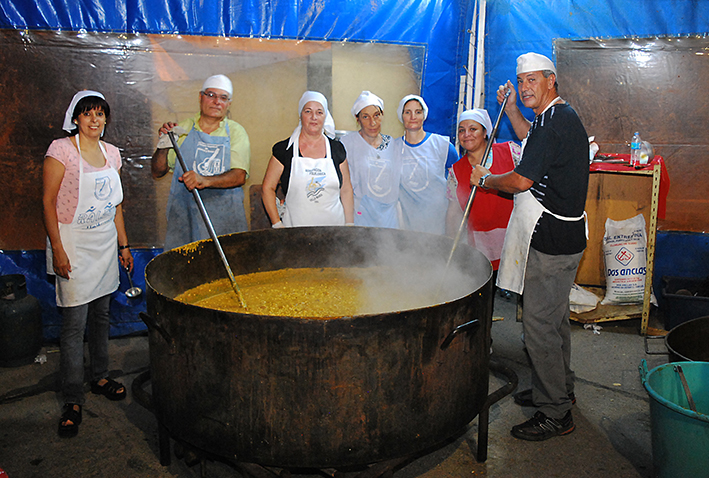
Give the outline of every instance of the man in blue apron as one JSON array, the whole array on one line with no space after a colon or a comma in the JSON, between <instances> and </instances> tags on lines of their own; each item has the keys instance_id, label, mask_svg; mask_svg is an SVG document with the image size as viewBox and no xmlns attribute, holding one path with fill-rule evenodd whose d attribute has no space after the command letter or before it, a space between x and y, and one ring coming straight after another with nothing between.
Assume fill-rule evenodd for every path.
<instances>
[{"instance_id":1,"label":"man in blue apron","mask_svg":"<svg viewBox=\"0 0 709 478\"><path fill-rule=\"evenodd\" d=\"M574 396L574 375L570 367L570 352L569 295L586 242L584 211L589 175L589 146L587 134L576 112L558 96L555 66L546 56L528 52L517 59L517 83L522 103L536 113L533 123L526 120L516 104L516 94L511 81L500 87L497 98L500 102L507 88L512 91L505 110L517 135L522 139L522 159L514 171L494 176L484 167L476 165L471 175L471 184L515 194L514 207L505 237L496 286L524 295L523 318L524 342L532 370L532 389L515 394L515 401L524 406L535 406L538 410L531 419L511 429L512 435L520 439L538 441L571 433L575 428L571 413Z\"/></svg>"},{"instance_id":2,"label":"man in blue apron","mask_svg":"<svg viewBox=\"0 0 709 478\"><path fill-rule=\"evenodd\" d=\"M233 90L231 81L225 75L214 75L205 81L199 94L200 114L179 123L166 122L159 130L161 137L151 162L152 176L159 179L169 171L174 171L167 206L167 231L164 246L167 250L195 241L210 238L209 233L191 192L195 188L199 190L201 198L217 235L247 231L247 224L243 202L244 196L242 186L248 177L250 164L250 142L245 129L236 122L226 118L232 99ZM178 142L187 170L183 172L174 152L169 150L173 145L166 134L173 129L179 135Z\"/></svg>"}]
</instances>

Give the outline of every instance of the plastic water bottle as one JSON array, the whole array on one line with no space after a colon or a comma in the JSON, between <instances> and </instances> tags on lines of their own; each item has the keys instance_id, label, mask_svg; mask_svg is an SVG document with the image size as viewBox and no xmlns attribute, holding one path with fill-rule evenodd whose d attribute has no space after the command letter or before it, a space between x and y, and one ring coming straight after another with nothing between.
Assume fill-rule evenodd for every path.
<instances>
[{"instance_id":1,"label":"plastic water bottle","mask_svg":"<svg viewBox=\"0 0 709 478\"><path fill-rule=\"evenodd\" d=\"M630 147L631 147L630 160L630 166L639 166L641 163L641 144L642 144L639 132L635 132L632 139Z\"/></svg>"}]
</instances>

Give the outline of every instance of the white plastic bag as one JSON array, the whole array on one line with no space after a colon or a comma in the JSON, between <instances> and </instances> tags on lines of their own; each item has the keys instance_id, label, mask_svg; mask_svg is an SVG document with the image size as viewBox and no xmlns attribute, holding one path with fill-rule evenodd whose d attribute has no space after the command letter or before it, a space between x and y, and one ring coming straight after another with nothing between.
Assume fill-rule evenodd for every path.
<instances>
[{"instance_id":1,"label":"white plastic bag","mask_svg":"<svg viewBox=\"0 0 709 478\"><path fill-rule=\"evenodd\" d=\"M645 220L642 213L632 218L621 221L607 219L605 225L605 234L603 244L606 279L606 294L601 304L635 304L643 302L646 272L646 243Z\"/></svg>"},{"instance_id":2,"label":"white plastic bag","mask_svg":"<svg viewBox=\"0 0 709 478\"><path fill-rule=\"evenodd\" d=\"M599 301L599 298L593 293L574 283L571 289L569 298L570 302L570 310L575 313L582 313L590 311L596 308Z\"/></svg>"}]
</instances>

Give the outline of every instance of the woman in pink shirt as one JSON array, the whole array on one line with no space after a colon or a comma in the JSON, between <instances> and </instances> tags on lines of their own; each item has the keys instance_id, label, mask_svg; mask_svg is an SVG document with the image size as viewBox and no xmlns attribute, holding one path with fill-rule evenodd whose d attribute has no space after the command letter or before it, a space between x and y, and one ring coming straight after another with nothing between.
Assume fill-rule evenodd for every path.
<instances>
[{"instance_id":1,"label":"woman in pink shirt","mask_svg":"<svg viewBox=\"0 0 709 478\"><path fill-rule=\"evenodd\" d=\"M133 266L133 259L128 243L121 204L123 196L119 173L121 159L118 149L100 139L110 118L110 108L101 92L83 90L74 96L65 116L63 128L70 136L53 141L45 156L43 175L43 201L44 221L47 234L47 273L55 275L56 299L62 315L62 328L60 336L60 364L61 386L65 403L59 426L59 436L74 437L82 420L84 364L83 338L87 323L90 357L90 371L91 391L113 400L123 399L126 395L125 387L108 377L109 296L119 287L119 263L130 272Z\"/></svg>"}]
</instances>

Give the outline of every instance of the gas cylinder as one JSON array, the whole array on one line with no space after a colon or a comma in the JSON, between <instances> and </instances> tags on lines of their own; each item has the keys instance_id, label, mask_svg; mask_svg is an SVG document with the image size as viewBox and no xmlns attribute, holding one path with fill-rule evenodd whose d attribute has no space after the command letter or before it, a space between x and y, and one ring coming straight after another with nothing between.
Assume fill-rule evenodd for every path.
<instances>
[{"instance_id":1,"label":"gas cylinder","mask_svg":"<svg viewBox=\"0 0 709 478\"><path fill-rule=\"evenodd\" d=\"M43 339L42 331L41 308L38 299L27 293L26 280L25 276L21 274L0 275L0 367L15 367L32 363L41 348Z\"/></svg>"}]
</instances>

